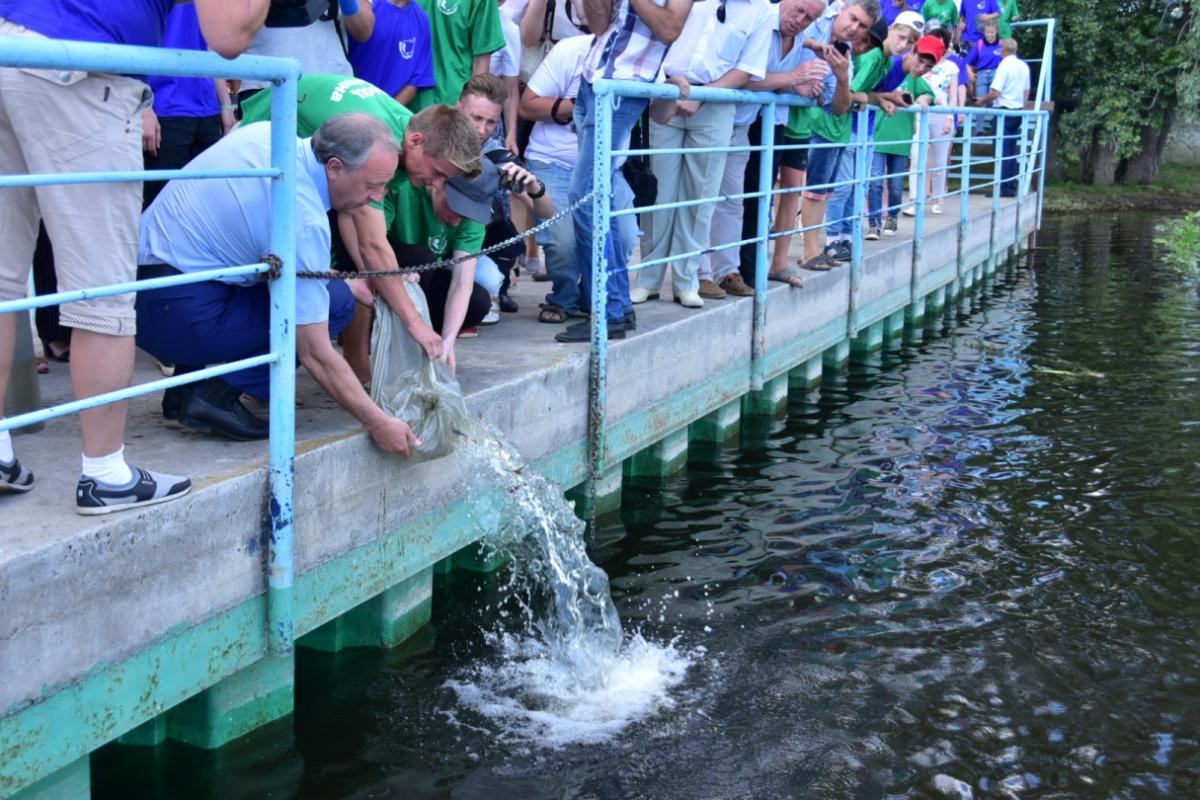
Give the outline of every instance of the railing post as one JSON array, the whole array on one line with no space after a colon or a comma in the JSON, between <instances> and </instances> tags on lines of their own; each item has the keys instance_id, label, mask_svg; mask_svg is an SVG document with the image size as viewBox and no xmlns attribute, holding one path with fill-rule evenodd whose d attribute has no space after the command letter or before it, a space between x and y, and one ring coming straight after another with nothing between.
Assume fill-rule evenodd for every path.
<instances>
[{"instance_id":1,"label":"railing post","mask_svg":"<svg viewBox=\"0 0 1200 800\"><path fill-rule=\"evenodd\" d=\"M916 212L914 219L914 229L911 264L910 293L910 302L915 304L923 295L920 291L920 267L922 256L922 243L925 217L926 185L928 165L929 117L927 109L923 107L917 112L918 141L916 173L916 194L914 200Z\"/></svg>"},{"instance_id":2,"label":"railing post","mask_svg":"<svg viewBox=\"0 0 1200 800\"><path fill-rule=\"evenodd\" d=\"M1027 146L1028 124L1029 116L1023 113L1021 117L1021 122L1018 157L1016 162L1018 170L1017 190L1015 216L1015 230L1014 245L1015 251L1019 253L1022 236L1021 217L1022 203L1027 191L1027 185L1029 177L1028 150Z\"/></svg>"},{"instance_id":3,"label":"railing post","mask_svg":"<svg viewBox=\"0 0 1200 800\"><path fill-rule=\"evenodd\" d=\"M592 258L590 267L592 276L591 311L591 345L589 367L588 464L589 472L588 489L593 527L596 514L596 492L605 469L606 453L607 334L606 303L608 288L606 246L617 247L619 243L609 241L611 202L611 156L613 107L614 97L611 85L601 78L594 86L595 124L593 163L592 229Z\"/></svg>"},{"instance_id":4,"label":"railing post","mask_svg":"<svg viewBox=\"0 0 1200 800\"><path fill-rule=\"evenodd\" d=\"M997 220L999 212L1001 181L1002 176L1003 140L1006 116L997 113L996 130L993 137L994 154L993 159L993 166L992 199L990 220L989 259L989 270L996 266L997 241Z\"/></svg>"},{"instance_id":5,"label":"railing post","mask_svg":"<svg viewBox=\"0 0 1200 800\"><path fill-rule=\"evenodd\" d=\"M961 285L965 266L965 245L966 233L969 222L969 198L971 165L973 160L972 153L973 126L974 114L968 112L964 117L964 126L962 156L960 167L960 213L957 234L956 276Z\"/></svg>"},{"instance_id":6,"label":"railing post","mask_svg":"<svg viewBox=\"0 0 1200 800\"><path fill-rule=\"evenodd\" d=\"M853 137L854 163L852 202L853 215L851 224L852 232L851 246L850 281L848 304L848 337L852 339L857 335L860 325L858 318L858 301L862 280L863 244L863 209L865 197L864 188L870 173L870 166L866 161L867 140L867 132L870 110L864 109L856 113L854 118L856 126Z\"/></svg>"},{"instance_id":7,"label":"railing post","mask_svg":"<svg viewBox=\"0 0 1200 800\"><path fill-rule=\"evenodd\" d=\"M766 349L765 336L769 260L771 191L774 183L773 162L775 103L771 101L762 107L762 128L758 186L756 243L755 256L755 275L751 361L751 391L761 391L764 384L764 358Z\"/></svg>"},{"instance_id":8,"label":"railing post","mask_svg":"<svg viewBox=\"0 0 1200 800\"><path fill-rule=\"evenodd\" d=\"M1044 198L1044 190L1048 159L1049 134L1042 138L1040 146L1040 159L1038 177L1037 230L1041 229ZM1040 114L1040 123L1048 130L1050 112L1043 110Z\"/></svg>"},{"instance_id":9,"label":"railing post","mask_svg":"<svg viewBox=\"0 0 1200 800\"><path fill-rule=\"evenodd\" d=\"M294 641L293 583L294 577L294 521L293 488L295 444L295 391L296 347L295 330L296 260L295 199L296 194L297 96L298 69L293 67L284 81L275 83L272 93L271 162L281 173L271 181L272 205L270 237L271 252L283 262L282 274L270 283L270 346L276 357L269 367L270 390L269 449L269 497L267 515L268 590L267 594L268 652L279 657L292 652Z\"/></svg>"}]
</instances>

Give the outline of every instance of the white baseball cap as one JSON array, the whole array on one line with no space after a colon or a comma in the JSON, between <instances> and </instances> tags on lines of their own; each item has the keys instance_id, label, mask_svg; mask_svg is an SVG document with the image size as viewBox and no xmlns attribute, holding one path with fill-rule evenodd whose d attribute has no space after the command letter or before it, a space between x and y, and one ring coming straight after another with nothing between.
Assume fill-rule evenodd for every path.
<instances>
[{"instance_id":1,"label":"white baseball cap","mask_svg":"<svg viewBox=\"0 0 1200 800\"><path fill-rule=\"evenodd\" d=\"M921 14L910 10L906 10L897 15L892 24L901 24L909 27L916 31L919 36L925 34L925 21Z\"/></svg>"}]
</instances>

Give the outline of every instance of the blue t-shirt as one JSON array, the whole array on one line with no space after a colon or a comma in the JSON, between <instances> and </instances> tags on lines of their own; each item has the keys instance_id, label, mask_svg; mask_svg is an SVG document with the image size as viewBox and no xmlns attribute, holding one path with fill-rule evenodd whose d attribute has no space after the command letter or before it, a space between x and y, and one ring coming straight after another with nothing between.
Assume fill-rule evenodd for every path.
<instances>
[{"instance_id":1,"label":"blue t-shirt","mask_svg":"<svg viewBox=\"0 0 1200 800\"><path fill-rule=\"evenodd\" d=\"M964 24L964 30L961 41L972 43L982 37L982 31L977 29L977 17L983 14L1000 14L1001 10L996 0L963 0L960 13Z\"/></svg>"},{"instance_id":2,"label":"blue t-shirt","mask_svg":"<svg viewBox=\"0 0 1200 800\"><path fill-rule=\"evenodd\" d=\"M963 56L956 53L952 53L947 57L954 62L959 67L958 78L958 84L966 86L969 82L969 77L966 65L966 60Z\"/></svg>"},{"instance_id":3,"label":"blue t-shirt","mask_svg":"<svg viewBox=\"0 0 1200 800\"><path fill-rule=\"evenodd\" d=\"M49 38L56 39L148 46L159 46L168 15L176 0L0 0L0 18L22 25Z\"/></svg>"},{"instance_id":4,"label":"blue t-shirt","mask_svg":"<svg viewBox=\"0 0 1200 800\"><path fill-rule=\"evenodd\" d=\"M995 70L1003 58L1001 45L999 41L989 45L982 37L970 49L966 57L966 63L979 71L986 70Z\"/></svg>"},{"instance_id":5,"label":"blue t-shirt","mask_svg":"<svg viewBox=\"0 0 1200 800\"><path fill-rule=\"evenodd\" d=\"M154 111L160 117L205 117L217 115L220 111L213 78L163 76L148 76L147 81L154 93ZM200 29L195 6L189 3L175 6L168 17L162 43L162 47L203 51L208 49Z\"/></svg>"},{"instance_id":6,"label":"blue t-shirt","mask_svg":"<svg viewBox=\"0 0 1200 800\"><path fill-rule=\"evenodd\" d=\"M897 7L892 0L882 0L881 5L882 16L890 28L897 16L904 11L910 10L920 14L922 10L924 0L906 0L904 7Z\"/></svg>"},{"instance_id":7,"label":"blue t-shirt","mask_svg":"<svg viewBox=\"0 0 1200 800\"><path fill-rule=\"evenodd\" d=\"M375 4L375 23L372 35L366 42L349 41L349 57L355 76L376 86L393 97L407 85L426 88L435 86L432 39L430 25L426 12L415 2L410 1L406 7L397 7L387 0Z\"/></svg>"}]
</instances>

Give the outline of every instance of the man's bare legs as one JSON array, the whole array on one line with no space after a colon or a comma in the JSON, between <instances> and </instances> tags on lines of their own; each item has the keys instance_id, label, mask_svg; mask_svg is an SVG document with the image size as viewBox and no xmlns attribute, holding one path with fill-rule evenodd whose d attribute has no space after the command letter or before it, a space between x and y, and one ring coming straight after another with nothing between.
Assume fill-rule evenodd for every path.
<instances>
[{"instance_id":1,"label":"man's bare legs","mask_svg":"<svg viewBox=\"0 0 1200 800\"><path fill-rule=\"evenodd\" d=\"M135 347L133 336L113 336L76 328L72 332L70 374L73 393L78 400L129 387L132 377ZM127 401L100 406L80 413L84 456L96 458L116 453L123 447L127 412Z\"/></svg>"},{"instance_id":2,"label":"man's bare legs","mask_svg":"<svg viewBox=\"0 0 1200 800\"><path fill-rule=\"evenodd\" d=\"M795 229L800 202L800 193L793 191L778 196L778 208L773 230L777 233ZM779 274L787 265L792 234L776 238L769 269L771 275ZM780 176L780 189L798 189L804 186L805 175L804 171L782 166Z\"/></svg>"},{"instance_id":3,"label":"man's bare legs","mask_svg":"<svg viewBox=\"0 0 1200 800\"><path fill-rule=\"evenodd\" d=\"M803 197L801 204L801 217L802 227L811 229L804 235L804 259L806 263L819 256L824 252L826 241L825 230L823 226L828 198L815 199L808 197Z\"/></svg>"}]
</instances>

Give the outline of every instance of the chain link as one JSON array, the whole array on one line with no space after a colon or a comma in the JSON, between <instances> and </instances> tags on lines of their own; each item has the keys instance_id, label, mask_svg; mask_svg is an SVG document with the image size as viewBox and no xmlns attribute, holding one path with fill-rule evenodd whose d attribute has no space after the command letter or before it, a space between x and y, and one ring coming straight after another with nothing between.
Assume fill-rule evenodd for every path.
<instances>
[{"instance_id":1,"label":"chain link","mask_svg":"<svg viewBox=\"0 0 1200 800\"><path fill-rule=\"evenodd\" d=\"M418 265L383 271L297 271L297 278L316 279L360 279L399 276L430 271L435 269L446 268L498 251L540 232L573 213L592 198L594 190L587 193L570 206L526 231L477 252L445 260L439 260ZM268 274L270 279L278 278L282 264L276 256L269 254L261 260L271 265L272 269Z\"/></svg>"}]
</instances>

